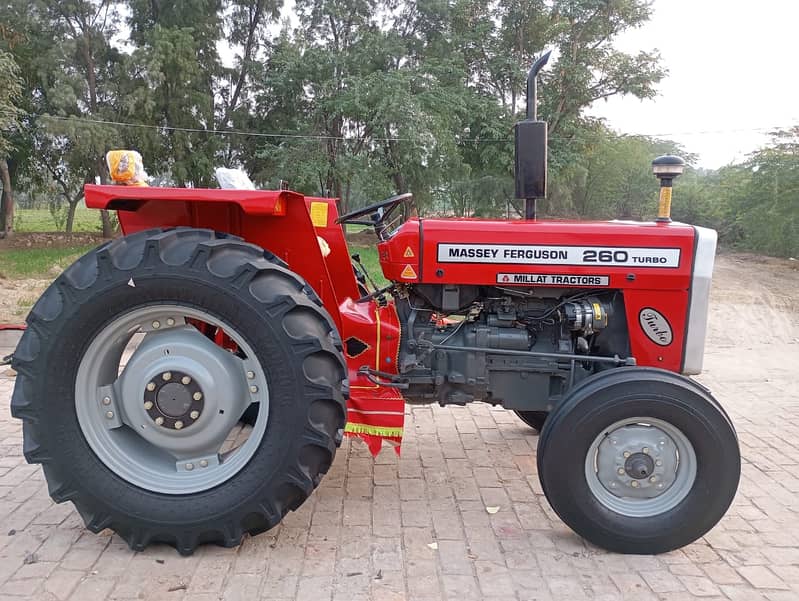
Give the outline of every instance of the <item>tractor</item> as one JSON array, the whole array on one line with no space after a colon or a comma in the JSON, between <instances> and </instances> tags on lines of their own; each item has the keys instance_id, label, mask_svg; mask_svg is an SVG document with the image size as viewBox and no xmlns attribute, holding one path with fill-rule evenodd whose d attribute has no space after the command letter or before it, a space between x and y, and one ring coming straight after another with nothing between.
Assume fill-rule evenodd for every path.
<instances>
[{"instance_id":1,"label":"tractor","mask_svg":"<svg viewBox=\"0 0 799 601\"><path fill-rule=\"evenodd\" d=\"M25 458L41 465L53 500L72 501L91 532L113 529L136 551L159 541L189 555L202 543L237 546L244 536L267 531L308 498L330 467L344 435L361 437L375 454L384 442L400 445L406 403L451 405L484 402L510 410L539 432L536 468L548 502L564 523L593 544L620 553L654 554L676 549L701 537L719 521L733 500L741 474L737 435L727 414L706 388L689 377L701 372L716 242L715 231L670 221L671 189L684 164L678 157L663 156L652 164L661 184L658 219L652 222L538 220L535 200L546 196L547 124L536 117L536 76L549 55L543 55L528 72L527 118L515 125L516 196L524 201L524 219L418 218L407 192L340 216L335 199L304 196L288 190L197 189L115 185L85 185L88 207L117 211L123 236L96 247L64 271L33 306L11 364L18 374L11 403L12 414L23 421ZM386 287L372 285L358 256L348 253L344 227L352 223L373 230Z\"/></svg>"}]
</instances>

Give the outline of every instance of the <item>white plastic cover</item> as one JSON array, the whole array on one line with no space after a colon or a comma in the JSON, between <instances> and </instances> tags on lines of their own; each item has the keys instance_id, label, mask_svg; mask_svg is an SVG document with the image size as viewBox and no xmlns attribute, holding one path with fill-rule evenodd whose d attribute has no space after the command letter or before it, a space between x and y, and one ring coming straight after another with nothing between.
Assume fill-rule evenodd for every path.
<instances>
[{"instance_id":1,"label":"white plastic cover","mask_svg":"<svg viewBox=\"0 0 799 601\"><path fill-rule=\"evenodd\" d=\"M256 190L255 186L246 173L242 170L237 168L235 169L219 167L215 169L215 176L221 188L226 189L233 189Z\"/></svg>"}]
</instances>

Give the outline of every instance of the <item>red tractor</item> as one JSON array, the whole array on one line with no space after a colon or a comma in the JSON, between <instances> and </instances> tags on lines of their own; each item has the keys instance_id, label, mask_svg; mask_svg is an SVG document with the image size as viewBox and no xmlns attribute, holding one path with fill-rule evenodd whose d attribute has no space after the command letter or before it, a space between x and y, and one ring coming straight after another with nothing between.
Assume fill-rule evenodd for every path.
<instances>
[{"instance_id":1,"label":"red tractor","mask_svg":"<svg viewBox=\"0 0 799 601\"><path fill-rule=\"evenodd\" d=\"M18 374L12 400L12 415L23 420L25 459L42 465L52 499L73 502L92 532L112 528L136 550L161 541L188 555L201 543L237 546L244 535L267 531L304 502L328 470L344 434L363 437L375 452L385 439L400 444L405 403L457 405L480 401L510 409L540 432L537 455L539 477L550 504L567 525L594 544L623 553L661 553L692 542L714 526L730 506L740 478L740 457L736 434L728 416L707 389L686 376L701 372L716 233L668 220L672 180L681 171L682 161L666 156L654 163L662 184L659 220L650 223L544 221L535 219L535 201L546 189L546 124L535 119L535 78L546 57L535 64L528 80L528 118L516 126L517 197L526 199L526 220L422 219L411 215L411 194L403 194L339 217L334 199L305 197L293 192L86 185L89 207L117 210L124 236L93 249L65 271L33 306L12 363ZM360 262L350 260L342 223L373 227L387 288L368 286Z\"/></svg>"}]
</instances>

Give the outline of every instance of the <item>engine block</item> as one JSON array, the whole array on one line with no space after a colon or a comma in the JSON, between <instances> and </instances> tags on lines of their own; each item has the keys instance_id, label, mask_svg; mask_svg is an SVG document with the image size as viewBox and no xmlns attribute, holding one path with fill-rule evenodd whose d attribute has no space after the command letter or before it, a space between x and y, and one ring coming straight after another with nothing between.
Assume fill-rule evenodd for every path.
<instances>
[{"instance_id":1,"label":"engine block","mask_svg":"<svg viewBox=\"0 0 799 601\"><path fill-rule=\"evenodd\" d=\"M613 313L624 315L621 295L611 292L583 291L549 289L547 298L532 289L458 286L416 286L396 303L403 328L399 370L408 387L403 394L408 401L418 403L463 404L473 401L484 401L511 409L549 411L571 385L602 368L603 363L594 360L612 354L624 356L628 353L624 320L612 320Z\"/></svg>"}]
</instances>

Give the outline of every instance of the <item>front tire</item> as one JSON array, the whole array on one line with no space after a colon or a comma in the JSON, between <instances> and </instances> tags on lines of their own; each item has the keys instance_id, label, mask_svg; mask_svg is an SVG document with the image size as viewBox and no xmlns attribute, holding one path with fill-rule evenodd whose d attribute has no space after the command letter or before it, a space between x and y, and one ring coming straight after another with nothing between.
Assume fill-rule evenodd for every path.
<instances>
[{"instance_id":1,"label":"front tire","mask_svg":"<svg viewBox=\"0 0 799 601\"><path fill-rule=\"evenodd\" d=\"M202 542L235 547L246 533L256 534L275 526L287 512L301 506L330 467L346 421L346 368L338 335L331 320L311 288L265 250L210 230L180 229L136 233L94 249L65 271L41 297L28 316L28 328L16 350L12 365L19 373L12 398L12 415L23 420L25 459L43 466L51 497L57 502L72 501L91 531L113 528L136 551L153 542L166 542L188 555ZM226 423L253 421L252 436L231 452L206 453L225 437ZM135 335L129 322L142 314L139 348L122 360L124 343ZM152 371L145 358L154 357L168 368ZM141 396L131 399L127 391L141 388ZM213 388L220 377L225 386Z\"/></svg>"},{"instance_id":2,"label":"front tire","mask_svg":"<svg viewBox=\"0 0 799 601\"><path fill-rule=\"evenodd\" d=\"M663 370L633 367L610 370L591 377L577 386L549 417L539 439L537 458L542 487L553 509L575 532L596 545L615 552L638 554L663 553L691 543L706 533L721 519L733 500L740 477L740 453L735 431L728 417L708 391L691 380Z\"/></svg>"},{"instance_id":3,"label":"front tire","mask_svg":"<svg viewBox=\"0 0 799 601\"><path fill-rule=\"evenodd\" d=\"M514 410L514 412L520 420L533 429L540 433L549 414L549 412L543 411L530 411Z\"/></svg>"}]
</instances>

